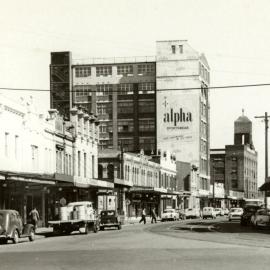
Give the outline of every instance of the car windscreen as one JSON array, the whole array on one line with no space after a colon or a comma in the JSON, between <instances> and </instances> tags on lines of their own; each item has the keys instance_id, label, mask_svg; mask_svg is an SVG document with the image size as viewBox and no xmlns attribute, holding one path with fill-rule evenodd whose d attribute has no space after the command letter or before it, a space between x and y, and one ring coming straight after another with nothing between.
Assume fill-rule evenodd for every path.
<instances>
[{"instance_id":1,"label":"car windscreen","mask_svg":"<svg viewBox=\"0 0 270 270\"><path fill-rule=\"evenodd\" d=\"M2 213L0 213L0 225L3 225L4 219L4 214Z\"/></svg>"},{"instance_id":2,"label":"car windscreen","mask_svg":"<svg viewBox=\"0 0 270 270\"><path fill-rule=\"evenodd\" d=\"M103 211L105 212L101 212L101 216L114 216L115 214L115 212L113 211Z\"/></svg>"},{"instance_id":3,"label":"car windscreen","mask_svg":"<svg viewBox=\"0 0 270 270\"><path fill-rule=\"evenodd\" d=\"M165 212L163 213L173 213L175 211L171 209L167 209L163 211Z\"/></svg>"}]
</instances>

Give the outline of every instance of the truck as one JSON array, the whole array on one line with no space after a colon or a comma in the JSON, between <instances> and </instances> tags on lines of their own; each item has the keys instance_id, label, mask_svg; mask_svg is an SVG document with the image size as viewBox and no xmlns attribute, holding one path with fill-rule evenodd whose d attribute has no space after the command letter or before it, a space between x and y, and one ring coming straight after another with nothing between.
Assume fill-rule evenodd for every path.
<instances>
[{"instance_id":1,"label":"truck","mask_svg":"<svg viewBox=\"0 0 270 270\"><path fill-rule=\"evenodd\" d=\"M97 233L99 230L99 219L93 207L93 203L89 201L83 201L81 202L72 202L65 206L60 208L60 213L59 220L48 221L50 227L53 227L53 232L56 234L69 234L74 231L81 231L83 230L86 235L90 231Z\"/></svg>"}]
</instances>

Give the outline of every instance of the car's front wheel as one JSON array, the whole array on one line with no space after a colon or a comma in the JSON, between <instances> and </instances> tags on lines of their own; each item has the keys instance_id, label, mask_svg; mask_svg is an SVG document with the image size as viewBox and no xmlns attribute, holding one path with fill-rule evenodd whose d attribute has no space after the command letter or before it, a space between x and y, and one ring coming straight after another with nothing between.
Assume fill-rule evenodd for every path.
<instances>
[{"instance_id":1,"label":"car's front wheel","mask_svg":"<svg viewBox=\"0 0 270 270\"><path fill-rule=\"evenodd\" d=\"M35 240L35 234L34 229L31 229L29 236L29 241L31 241L31 242Z\"/></svg>"},{"instance_id":2,"label":"car's front wheel","mask_svg":"<svg viewBox=\"0 0 270 270\"><path fill-rule=\"evenodd\" d=\"M13 242L15 244L17 244L19 241L19 235L17 230L16 229L13 233L12 243Z\"/></svg>"}]
</instances>

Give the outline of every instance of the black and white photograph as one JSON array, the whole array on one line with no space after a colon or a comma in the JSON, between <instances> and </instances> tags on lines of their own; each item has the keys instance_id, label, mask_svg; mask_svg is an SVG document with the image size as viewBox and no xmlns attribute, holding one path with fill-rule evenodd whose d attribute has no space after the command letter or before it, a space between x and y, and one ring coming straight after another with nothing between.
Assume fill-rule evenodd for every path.
<instances>
[{"instance_id":1,"label":"black and white photograph","mask_svg":"<svg viewBox=\"0 0 270 270\"><path fill-rule=\"evenodd\" d=\"M270 114L270 2L265 0L51 0L0 0L0 249L0 270L229 270L269 270L270 264L270 179L268 153L268 141Z\"/></svg>"}]
</instances>

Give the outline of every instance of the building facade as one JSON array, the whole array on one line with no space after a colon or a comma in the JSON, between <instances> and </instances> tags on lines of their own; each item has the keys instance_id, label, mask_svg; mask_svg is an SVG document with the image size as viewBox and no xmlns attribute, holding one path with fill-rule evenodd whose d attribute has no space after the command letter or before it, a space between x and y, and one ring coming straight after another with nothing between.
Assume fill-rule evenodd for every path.
<instances>
[{"instance_id":1,"label":"building facade","mask_svg":"<svg viewBox=\"0 0 270 270\"><path fill-rule=\"evenodd\" d=\"M225 149L215 149L211 150L211 183L216 189L218 184L224 185L224 197L227 207L242 205L245 199L254 199L258 198L257 173L257 154L252 141L252 123L243 113L234 123L234 145L225 145ZM214 196L216 203L219 198L212 193L212 199Z\"/></svg>"},{"instance_id":2,"label":"building facade","mask_svg":"<svg viewBox=\"0 0 270 270\"><path fill-rule=\"evenodd\" d=\"M71 201L82 200L91 200L97 206L97 192L99 188L112 189L113 184L98 180L97 153L98 149L99 123L96 118L74 108L71 111L70 121L64 121L55 109L50 110L48 117L38 114L32 101L27 102L23 101L19 104L0 95L0 122L1 126L0 141L1 148L0 157L0 209L15 209L19 211L26 222L28 218L28 214L33 207L37 208L41 217L41 222L44 226L48 220L56 218L59 213L59 207Z\"/></svg>"},{"instance_id":3,"label":"building facade","mask_svg":"<svg viewBox=\"0 0 270 270\"><path fill-rule=\"evenodd\" d=\"M209 112L210 108L209 101L209 88L210 75L209 66L205 57L196 51L184 40L173 40L171 41L158 41L157 44L156 74L157 80L157 108L160 108L157 112L157 149L167 149L175 153L177 161L188 162L194 165L198 168L199 180L198 191L200 198L200 207L206 206L208 200L210 181L210 159L209 142L210 138L209 131Z\"/></svg>"},{"instance_id":4,"label":"building facade","mask_svg":"<svg viewBox=\"0 0 270 270\"><path fill-rule=\"evenodd\" d=\"M99 153L99 170L100 178L108 179L114 182L115 188L114 190L117 195L117 208L120 213L126 217L137 217L141 215L142 208L146 209L147 214L149 214L154 207L159 215L168 207L177 208L177 198L179 194L177 191L175 158L167 152L163 152L160 156L155 155L151 156L144 155L143 150L139 154L131 153L124 153L120 151L108 149Z\"/></svg>"}]
</instances>

